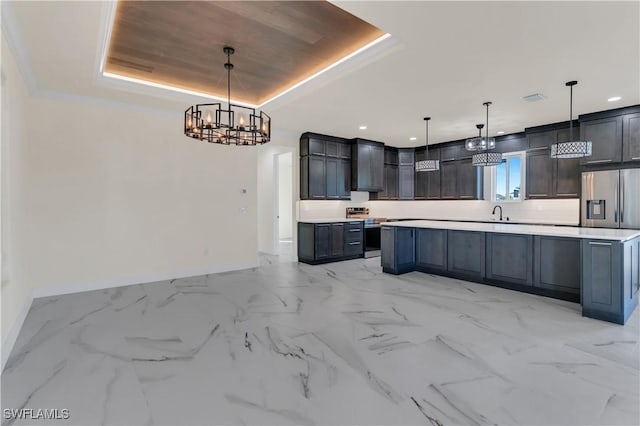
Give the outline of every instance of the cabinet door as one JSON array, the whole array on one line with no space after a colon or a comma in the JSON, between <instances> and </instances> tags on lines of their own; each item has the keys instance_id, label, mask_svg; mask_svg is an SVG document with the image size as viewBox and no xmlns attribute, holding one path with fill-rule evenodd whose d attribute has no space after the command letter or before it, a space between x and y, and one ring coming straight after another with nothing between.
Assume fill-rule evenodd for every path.
<instances>
[{"instance_id":1,"label":"cabinet door","mask_svg":"<svg viewBox=\"0 0 640 426\"><path fill-rule=\"evenodd\" d=\"M372 185L372 188L382 189L384 185L384 170L384 145L376 145L374 146L370 146L371 151L370 162L371 160L370 171L370 181Z\"/></svg>"},{"instance_id":2,"label":"cabinet door","mask_svg":"<svg viewBox=\"0 0 640 426\"><path fill-rule=\"evenodd\" d=\"M340 160L336 158L327 157L325 162L326 172L325 174L326 178L326 199L339 199L339 169L341 172L342 169L339 164Z\"/></svg>"},{"instance_id":3,"label":"cabinet door","mask_svg":"<svg viewBox=\"0 0 640 426\"><path fill-rule=\"evenodd\" d=\"M331 257L340 257L344 255L344 223L335 223L331 225L331 236L330 241L331 253Z\"/></svg>"},{"instance_id":4,"label":"cabinet door","mask_svg":"<svg viewBox=\"0 0 640 426\"><path fill-rule=\"evenodd\" d=\"M403 149L399 149L398 152L398 161L399 165L409 165L413 166L414 164L414 149L412 148L407 148Z\"/></svg>"},{"instance_id":5,"label":"cabinet door","mask_svg":"<svg viewBox=\"0 0 640 426\"><path fill-rule=\"evenodd\" d=\"M455 199L457 195L457 166L455 162L444 162L440 164L441 172L441 199Z\"/></svg>"},{"instance_id":6,"label":"cabinet door","mask_svg":"<svg viewBox=\"0 0 640 426\"><path fill-rule=\"evenodd\" d=\"M554 174L555 186L553 189L553 196L557 198L580 198L581 178L580 163L579 159L558 159L553 161L554 165Z\"/></svg>"},{"instance_id":7,"label":"cabinet door","mask_svg":"<svg viewBox=\"0 0 640 426\"><path fill-rule=\"evenodd\" d=\"M517 136L507 135L509 136L496 138L496 152L506 153L526 150L528 146L528 142L526 137L522 136Z\"/></svg>"},{"instance_id":8,"label":"cabinet door","mask_svg":"<svg viewBox=\"0 0 640 426\"><path fill-rule=\"evenodd\" d=\"M317 156L308 156L308 167L308 177L309 199L326 199L326 181L325 158Z\"/></svg>"},{"instance_id":9,"label":"cabinet door","mask_svg":"<svg viewBox=\"0 0 640 426\"><path fill-rule=\"evenodd\" d=\"M547 236L534 236L534 286L551 290L555 290L579 295L580 291L580 269L581 265L580 256L580 240L576 238L563 238Z\"/></svg>"},{"instance_id":10,"label":"cabinet door","mask_svg":"<svg viewBox=\"0 0 640 426\"><path fill-rule=\"evenodd\" d=\"M460 150L465 148L460 146L456 144L450 144L440 148L441 161L449 161L457 159L460 155Z\"/></svg>"},{"instance_id":11,"label":"cabinet door","mask_svg":"<svg viewBox=\"0 0 640 426\"><path fill-rule=\"evenodd\" d=\"M414 199L414 183L415 169L413 165L403 165L399 167L399 189L398 198L404 200L410 200Z\"/></svg>"},{"instance_id":12,"label":"cabinet door","mask_svg":"<svg viewBox=\"0 0 640 426\"><path fill-rule=\"evenodd\" d=\"M426 271L438 271L442 272L447 270L447 230L441 229L426 229L416 228L415 243L416 258L415 259L416 267Z\"/></svg>"},{"instance_id":13,"label":"cabinet door","mask_svg":"<svg viewBox=\"0 0 640 426\"><path fill-rule=\"evenodd\" d=\"M399 196L399 167L396 165L387 165L384 170L388 170L386 186L387 193L390 200L397 200Z\"/></svg>"},{"instance_id":14,"label":"cabinet door","mask_svg":"<svg viewBox=\"0 0 640 426\"><path fill-rule=\"evenodd\" d=\"M340 152L339 151L340 146L341 144L337 142L330 141L326 141L325 144L325 155L329 157L333 157L335 158L339 157Z\"/></svg>"},{"instance_id":15,"label":"cabinet door","mask_svg":"<svg viewBox=\"0 0 640 426\"><path fill-rule=\"evenodd\" d=\"M588 164L613 163L622 162L622 117L613 117L609 118L582 122L580 126L581 139L589 141L592 141L592 156L581 159L581 164L588 165Z\"/></svg>"},{"instance_id":16,"label":"cabinet door","mask_svg":"<svg viewBox=\"0 0 640 426\"><path fill-rule=\"evenodd\" d=\"M583 315L603 319L620 323L624 323L624 316L621 290L620 243L615 241L593 240L583 239L582 244L582 279L581 302L583 310Z\"/></svg>"},{"instance_id":17,"label":"cabinet door","mask_svg":"<svg viewBox=\"0 0 640 426\"><path fill-rule=\"evenodd\" d=\"M371 146L366 144L358 144L357 149L357 186L356 190L364 190L372 187L371 177L372 151Z\"/></svg>"},{"instance_id":18,"label":"cabinet door","mask_svg":"<svg viewBox=\"0 0 640 426\"><path fill-rule=\"evenodd\" d=\"M527 135L529 149L546 148L551 148L549 147L556 142L557 135L555 130L548 131L533 133Z\"/></svg>"},{"instance_id":19,"label":"cabinet door","mask_svg":"<svg viewBox=\"0 0 640 426\"><path fill-rule=\"evenodd\" d=\"M457 179L457 198L462 199L476 199L480 198L480 192L479 183L481 179L479 174L482 173L482 168L473 166L471 160L461 160L456 164L457 170L456 169Z\"/></svg>"},{"instance_id":20,"label":"cabinet door","mask_svg":"<svg viewBox=\"0 0 640 426\"><path fill-rule=\"evenodd\" d=\"M511 283L523 285L531 285L533 280L532 278L533 258L533 237L529 235L494 233L486 233L487 243L486 276L490 279Z\"/></svg>"},{"instance_id":21,"label":"cabinet door","mask_svg":"<svg viewBox=\"0 0 640 426\"><path fill-rule=\"evenodd\" d=\"M427 180L426 197L428 199L441 199L441 173L439 170L437 171L424 172L423 174L426 175Z\"/></svg>"},{"instance_id":22,"label":"cabinet door","mask_svg":"<svg viewBox=\"0 0 640 426\"><path fill-rule=\"evenodd\" d=\"M325 259L331 257L331 248L330 244L331 232L331 224L315 224L315 260L320 260Z\"/></svg>"},{"instance_id":23,"label":"cabinet door","mask_svg":"<svg viewBox=\"0 0 640 426\"><path fill-rule=\"evenodd\" d=\"M428 182L428 176L430 172L426 172L424 171L420 172L414 171L414 199L418 200L427 198Z\"/></svg>"},{"instance_id":24,"label":"cabinet door","mask_svg":"<svg viewBox=\"0 0 640 426\"><path fill-rule=\"evenodd\" d=\"M447 234L448 242L448 255L447 268L449 272L475 279L482 279L485 275L485 233L481 232L448 230Z\"/></svg>"},{"instance_id":25,"label":"cabinet door","mask_svg":"<svg viewBox=\"0 0 640 426\"><path fill-rule=\"evenodd\" d=\"M385 147L384 152L384 162L385 164L398 165L398 150L396 149L392 149L389 147Z\"/></svg>"},{"instance_id":26,"label":"cabinet door","mask_svg":"<svg viewBox=\"0 0 640 426\"><path fill-rule=\"evenodd\" d=\"M549 198L552 196L553 182L553 162L550 156L550 150L546 149L531 151L526 153L526 198Z\"/></svg>"},{"instance_id":27,"label":"cabinet door","mask_svg":"<svg viewBox=\"0 0 640 426\"><path fill-rule=\"evenodd\" d=\"M350 192L351 190L351 169L350 160L340 159L338 162L338 197L341 199L350 200L351 196Z\"/></svg>"},{"instance_id":28,"label":"cabinet door","mask_svg":"<svg viewBox=\"0 0 640 426\"><path fill-rule=\"evenodd\" d=\"M638 114L628 114L623 117L623 146L624 154L623 161L640 161L640 113Z\"/></svg>"},{"instance_id":29,"label":"cabinet door","mask_svg":"<svg viewBox=\"0 0 640 426\"><path fill-rule=\"evenodd\" d=\"M309 155L317 155L324 156L325 154L325 141L319 139L311 138L310 138L308 142L309 148Z\"/></svg>"}]
</instances>

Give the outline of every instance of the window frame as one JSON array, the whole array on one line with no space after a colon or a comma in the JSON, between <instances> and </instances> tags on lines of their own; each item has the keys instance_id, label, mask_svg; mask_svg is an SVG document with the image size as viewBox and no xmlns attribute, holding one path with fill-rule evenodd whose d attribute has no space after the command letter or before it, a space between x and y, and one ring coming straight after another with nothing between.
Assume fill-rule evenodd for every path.
<instances>
[{"instance_id":1,"label":"window frame","mask_svg":"<svg viewBox=\"0 0 640 426\"><path fill-rule=\"evenodd\" d=\"M502 154L504 159L507 159L506 181L507 191L509 187L509 158L520 158L521 169L520 172L520 198L512 200L507 199L499 200L496 198L497 194L497 174L496 167L487 167L484 169L488 169L488 176L484 175L486 179L488 177L490 183L490 192L491 196L490 199L492 202L505 203L518 203L525 200L526 188L526 151L515 151Z\"/></svg>"}]
</instances>

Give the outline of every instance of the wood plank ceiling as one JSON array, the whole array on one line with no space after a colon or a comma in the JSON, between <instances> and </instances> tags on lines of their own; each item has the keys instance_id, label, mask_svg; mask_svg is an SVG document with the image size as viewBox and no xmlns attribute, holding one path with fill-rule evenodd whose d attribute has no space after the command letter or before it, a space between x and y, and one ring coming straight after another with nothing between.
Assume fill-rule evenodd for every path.
<instances>
[{"instance_id":1,"label":"wood plank ceiling","mask_svg":"<svg viewBox=\"0 0 640 426\"><path fill-rule=\"evenodd\" d=\"M227 61L222 46L229 45L237 50L230 60L235 66L231 76L231 95L233 100L254 104L259 104L381 36L385 32L325 1L120 1L117 7L110 44L104 71L111 73L223 97L227 94L226 72L223 65Z\"/></svg>"}]
</instances>

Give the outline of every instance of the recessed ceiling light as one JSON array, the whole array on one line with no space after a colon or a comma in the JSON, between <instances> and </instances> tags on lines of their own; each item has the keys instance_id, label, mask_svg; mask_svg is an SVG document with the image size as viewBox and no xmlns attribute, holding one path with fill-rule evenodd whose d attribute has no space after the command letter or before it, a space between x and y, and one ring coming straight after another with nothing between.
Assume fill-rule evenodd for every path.
<instances>
[{"instance_id":1,"label":"recessed ceiling light","mask_svg":"<svg viewBox=\"0 0 640 426\"><path fill-rule=\"evenodd\" d=\"M367 128L367 126L363 125L359 126L359 129L362 130L366 130Z\"/></svg>"},{"instance_id":2,"label":"recessed ceiling light","mask_svg":"<svg viewBox=\"0 0 640 426\"><path fill-rule=\"evenodd\" d=\"M417 140L417 137L410 137L409 139L410 141L414 141Z\"/></svg>"},{"instance_id":3,"label":"recessed ceiling light","mask_svg":"<svg viewBox=\"0 0 640 426\"><path fill-rule=\"evenodd\" d=\"M502 131L498 131L497 134L500 135L504 134L506 132Z\"/></svg>"},{"instance_id":4,"label":"recessed ceiling light","mask_svg":"<svg viewBox=\"0 0 640 426\"><path fill-rule=\"evenodd\" d=\"M609 103L610 102L613 102L621 100L621 97L619 96L616 96L608 98Z\"/></svg>"}]
</instances>

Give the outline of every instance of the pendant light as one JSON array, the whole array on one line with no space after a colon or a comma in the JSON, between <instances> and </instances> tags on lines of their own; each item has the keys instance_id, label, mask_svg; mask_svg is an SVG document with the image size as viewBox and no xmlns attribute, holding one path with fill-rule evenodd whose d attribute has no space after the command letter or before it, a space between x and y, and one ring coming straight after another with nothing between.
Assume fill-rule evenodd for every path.
<instances>
[{"instance_id":1,"label":"pendant light","mask_svg":"<svg viewBox=\"0 0 640 426\"><path fill-rule=\"evenodd\" d=\"M564 84L570 87L570 140L567 142L552 144L551 147L551 158L563 159L580 158L587 157L592 155L592 141L574 141L573 137L572 98L573 86L577 85L577 81L570 81Z\"/></svg>"},{"instance_id":2,"label":"pendant light","mask_svg":"<svg viewBox=\"0 0 640 426\"><path fill-rule=\"evenodd\" d=\"M490 166L495 166L503 162L503 158L501 153L487 151L488 146L492 145L488 142L490 141L489 134L489 122L488 115L489 107L493 102L484 102L483 105L486 106L486 138L485 146L487 146L484 152L479 153L472 156L472 162L473 166L479 167ZM495 139L493 139L492 147L495 147ZM477 126L480 130L482 128Z\"/></svg>"},{"instance_id":3,"label":"pendant light","mask_svg":"<svg viewBox=\"0 0 640 426\"><path fill-rule=\"evenodd\" d=\"M231 71L234 67L230 59L235 51L233 47L225 46L222 50L227 57L227 62L223 65L227 72L227 103L226 107L221 103L198 104L191 106L185 111L183 129L186 136L210 143L251 146L260 145L270 141L271 133L271 118L265 113L254 108L231 103Z\"/></svg>"},{"instance_id":4,"label":"pendant light","mask_svg":"<svg viewBox=\"0 0 640 426\"><path fill-rule=\"evenodd\" d=\"M428 150L428 123L431 117L426 117L424 118L426 125L426 141L425 160L419 161L415 163L415 168L416 172L437 171L440 169L439 164L439 160L430 160Z\"/></svg>"},{"instance_id":5,"label":"pendant light","mask_svg":"<svg viewBox=\"0 0 640 426\"><path fill-rule=\"evenodd\" d=\"M479 135L475 137L467 139L465 143L465 147L467 151L475 151L491 149L495 149L495 138L489 138L488 142L486 138L482 137L481 132L485 124L477 124L476 127L478 129Z\"/></svg>"}]
</instances>

